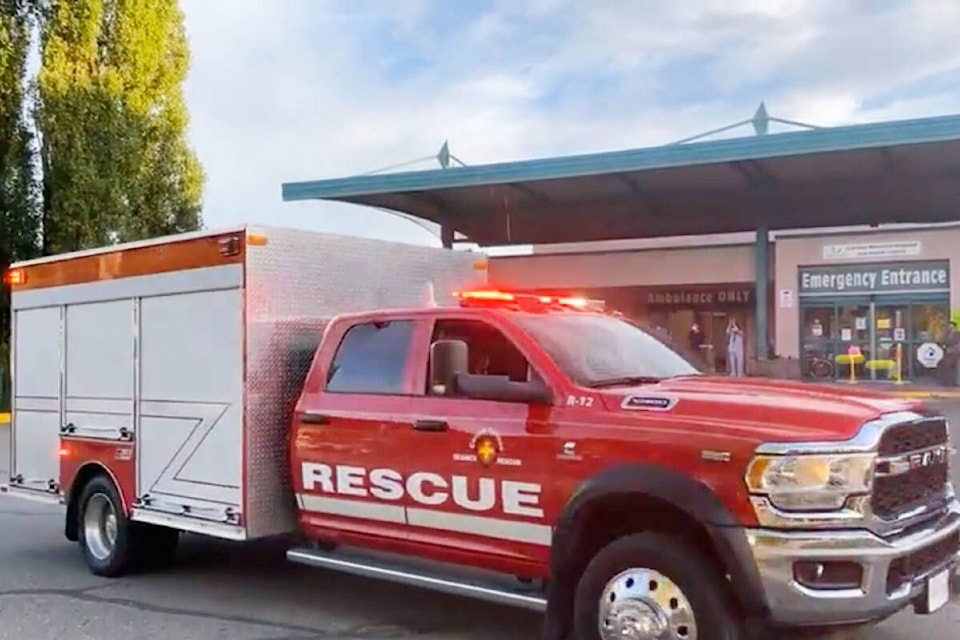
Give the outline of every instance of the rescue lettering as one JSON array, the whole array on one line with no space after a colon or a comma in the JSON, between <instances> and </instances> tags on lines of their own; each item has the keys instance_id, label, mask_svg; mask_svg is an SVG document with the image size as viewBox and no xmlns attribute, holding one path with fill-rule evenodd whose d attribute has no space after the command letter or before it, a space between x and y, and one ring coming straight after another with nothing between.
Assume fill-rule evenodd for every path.
<instances>
[{"instance_id":1,"label":"rescue lettering","mask_svg":"<svg viewBox=\"0 0 960 640\"><path fill-rule=\"evenodd\" d=\"M398 501L407 496L423 506L439 506L451 502L458 507L475 512L488 512L500 505L503 514L543 519L544 514L540 505L541 485L534 483L461 475L445 476L420 470L411 474L405 480L400 472L387 468L366 469L362 467L303 462L301 466L303 487L305 491L320 491L327 494L357 497L371 497L384 501Z\"/></svg>"}]
</instances>

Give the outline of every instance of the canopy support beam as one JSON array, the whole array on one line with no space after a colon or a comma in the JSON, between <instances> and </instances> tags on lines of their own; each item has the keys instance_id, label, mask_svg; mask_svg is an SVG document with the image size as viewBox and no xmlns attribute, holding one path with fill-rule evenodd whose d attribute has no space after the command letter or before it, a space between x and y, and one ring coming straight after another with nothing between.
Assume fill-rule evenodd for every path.
<instances>
[{"instance_id":1,"label":"canopy support beam","mask_svg":"<svg viewBox=\"0 0 960 640\"><path fill-rule=\"evenodd\" d=\"M756 356L758 361L769 360L769 334L768 315L769 311L768 296L769 283L770 251L769 229L766 224L757 225L755 250L754 255L756 290L755 300L756 306Z\"/></svg>"}]
</instances>

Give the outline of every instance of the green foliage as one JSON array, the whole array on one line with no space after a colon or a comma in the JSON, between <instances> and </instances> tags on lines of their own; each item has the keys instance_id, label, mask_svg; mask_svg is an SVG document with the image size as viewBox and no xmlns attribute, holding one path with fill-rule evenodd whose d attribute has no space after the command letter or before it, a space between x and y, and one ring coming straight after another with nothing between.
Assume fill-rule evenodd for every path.
<instances>
[{"instance_id":1,"label":"green foliage","mask_svg":"<svg viewBox=\"0 0 960 640\"><path fill-rule=\"evenodd\" d=\"M31 35L30 6L25 0L0 0L0 272L4 272L12 261L33 257L38 252L39 226L32 139L26 118L24 106L26 63ZM0 295L0 374L4 371L7 360L6 346L10 328L9 293L4 286ZM0 375L0 389L4 387L4 375ZM0 405L5 404L5 398L0 397Z\"/></svg>"},{"instance_id":2,"label":"green foliage","mask_svg":"<svg viewBox=\"0 0 960 640\"><path fill-rule=\"evenodd\" d=\"M35 220L31 221L32 206L35 202L33 190L31 140L23 107L27 52L30 44L30 24L28 6L24 0L0 0L0 214L0 251L4 257L17 257L30 253L36 242Z\"/></svg>"},{"instance_id":3,"label":"green foliage","mask_svg":"<svg viewBox=\"0 0 960 640\"><path fill-rule=\"evenodd\" d=\"M181 88L189 67L189 48L178 0L0 0L0 270L20 259L199 229L204 174L186 139L188 116ZM39 35L40 72L30 83L26 78L26 63L32 37ZM9 327L9 302L5 288L0 298L0 356L5 348Z\"/></svg>"},{"instance_id":4,"label":"green foliage","mask_svg":"<svg viewBox=\"0 0 960 640\"><path fill-rule=\"evenodd\" d=\"M38 236L35 183L33 177L32 137L26 120L24 106L26 61L30 40L30 17L26 0L0 0L0 268L5 268L11 260L31 257L36 249Z\"/></svg>"},{"instance_id":5,"label":"green foliage","mask_svg":"<svg viewBox=\"0 0 960 640\"><path fill-rule=\"evenodd\" d=\"M41 68L38 78L37 122L42 133L41 155L44 177L44 253L48 254L197 229L200 225L201 196L204 178L199 163L186 141L187 116L181 86L188 69L188 45L177 0L52 0L44 6L41 33Z\"/></svg>"}]
</instances>

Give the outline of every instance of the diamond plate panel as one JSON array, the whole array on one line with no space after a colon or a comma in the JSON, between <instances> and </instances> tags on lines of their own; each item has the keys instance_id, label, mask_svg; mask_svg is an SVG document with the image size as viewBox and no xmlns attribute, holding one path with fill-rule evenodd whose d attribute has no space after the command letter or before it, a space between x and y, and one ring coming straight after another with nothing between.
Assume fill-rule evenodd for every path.
<instances>
[{"instance_id":1,"label":"diamond plate panel","mask_svg":"<svg viewBox=\"0 0 960 640\"><path fill-rule=\"evenodd\" d=\"M268 238L264 246L248 244L246 275L246 439L245 450L246 494L245 517L249 538L293 532L296 528L296 504L291 489L287 439L291 415L325 325L333 315L393 307L417 307L426 303L430 285L439 305L455 304L451 292L484 281L483 274L473 268L478 256L474 254L360 238L284 229L257 227L247 231Z\"/></svg>"}]
</instances>

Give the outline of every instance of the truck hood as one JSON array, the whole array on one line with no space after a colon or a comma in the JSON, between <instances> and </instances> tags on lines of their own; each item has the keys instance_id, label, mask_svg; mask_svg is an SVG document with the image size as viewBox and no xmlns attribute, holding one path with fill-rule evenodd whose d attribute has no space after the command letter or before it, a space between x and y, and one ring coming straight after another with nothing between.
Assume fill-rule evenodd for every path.
<instances>
[{"instance_id":1,"label":"truck hood","mask_svg":"<svg viewBox=\"0 0 960 640\"><path fill-rule=\"evenodd\" d=\"M727 428L746 437L756 437L766 441L839 441L852 437L864 422L890 412L911 410L921 405L921 401L897 398L875 391L839 384L817 384L753 378L733 378L714 376L683 376L652 384L599 390L606 408L623 416L633 415L644 422L654 416L685 422L698 422L705 428Z\"/></svg>"}]
</instances>

